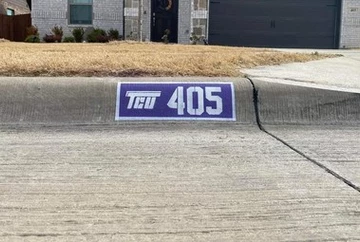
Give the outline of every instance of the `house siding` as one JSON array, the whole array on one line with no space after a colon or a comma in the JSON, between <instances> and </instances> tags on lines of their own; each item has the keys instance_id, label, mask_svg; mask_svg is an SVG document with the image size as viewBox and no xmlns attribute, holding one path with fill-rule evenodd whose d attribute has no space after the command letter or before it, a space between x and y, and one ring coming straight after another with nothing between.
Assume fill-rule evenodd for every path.
<instances>
[{"instance_id":1,"label":"house siding","mask_svg":"<svg viewBox=\"0 0 360 242\"><path fill-rule=\"evenodd\" d=\"M339 48L360 48L360 0L343 0L342 7L342 13L340 35L340 41Z\"/></svg>"},{"instance_id":2,"label":"house siding","mask_svg":"<svg viewBox=\"0 0 360 242\"><path fill-rule=\"evenodd\" d=\"M15 15L29 14L30 13L30 9L26 1L24 0L0 0L0 14L4 14L4 15L8 14L6 12L7 8L13 9L15 13Z\"/></svg>"}]
</instances>

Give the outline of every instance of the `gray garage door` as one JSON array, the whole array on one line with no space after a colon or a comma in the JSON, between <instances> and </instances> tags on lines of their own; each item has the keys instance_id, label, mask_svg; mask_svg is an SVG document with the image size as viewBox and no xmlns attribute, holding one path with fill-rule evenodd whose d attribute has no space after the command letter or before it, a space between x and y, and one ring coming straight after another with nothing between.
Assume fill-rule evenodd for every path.
<instances>
[{"instance_id":1,"label":"gray garage door","mask_svg":"<svg viewBox=\"0 0 360 242\"><path fill-rule=\"evenodd\" d=\"M209 43L218 45L241 46L274 47L337 48L338 38L338 33L339 13L340 5L339 0L210 0L209 25Z\"/></svg>"}]
</instances>

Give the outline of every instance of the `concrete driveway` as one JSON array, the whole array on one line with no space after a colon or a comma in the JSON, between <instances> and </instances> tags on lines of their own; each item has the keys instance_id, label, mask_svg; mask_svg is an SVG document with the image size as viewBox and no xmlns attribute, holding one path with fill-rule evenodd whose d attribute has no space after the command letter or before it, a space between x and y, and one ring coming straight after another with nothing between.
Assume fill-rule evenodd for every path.
<instances>
[{"instance_id":1,"label":"concrete driveway","mask_svg":"<svg viewBox=\"0 0 360 242\"><path fill-rule=\"evenodd\" d=\"M285 64L277 66L266 66L242 70L242 72L253 78L263 81L281 83L285 84L305 86L317 88L333 89L354 92L360 92L360 50L324 50L302 49L275 49L279 51L305 53L333 54L338 55L343 55L340 57L332 58L304 63L297 63Z\"/></svg>"}]
</instances>

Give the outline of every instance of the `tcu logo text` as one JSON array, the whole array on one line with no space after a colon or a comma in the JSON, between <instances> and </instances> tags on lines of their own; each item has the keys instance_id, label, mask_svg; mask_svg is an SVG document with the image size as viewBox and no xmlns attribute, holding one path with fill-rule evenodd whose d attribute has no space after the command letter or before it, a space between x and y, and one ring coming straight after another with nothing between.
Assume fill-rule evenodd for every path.
<instances>
[{"instance_id":1,"label":"tcu logo text","mask_svg":"<svg viewBox=\"0 0 360 242\"><path fill-rule=\"evenodd\" d=\"M155 103L156 103L156 99L161 96L161 91L127 91L126 93L126 97L129 97L129 101L127 107L127 109L154 109Z\"/></svg>"}]
</instances>

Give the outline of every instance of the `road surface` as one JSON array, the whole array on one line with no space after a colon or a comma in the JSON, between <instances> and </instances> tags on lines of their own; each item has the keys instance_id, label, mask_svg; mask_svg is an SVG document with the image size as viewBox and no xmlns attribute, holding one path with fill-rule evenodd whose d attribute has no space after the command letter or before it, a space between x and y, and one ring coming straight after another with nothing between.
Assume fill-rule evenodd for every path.
<instances>
[{"instance_id":1,"label":"road surface","mask_svg":"<svg viewBox=\"0 0 360 242\"><path fill-rule=\"evenodd\" d=\"M1 96L0 121L0 241L7 241L360 241L360 142L360 129L357 108L359 98L357 94L317 89L296 88L253 80L234 80L237 92L237 122L188 122L160 121L114 122L114 101L116 79L89 79L89 84L59 79L58 83L28 79L20 81L2 81L2 90L9 90ZM91 111L100 103L102 108Z\"/></svg>"}]
</instances>

